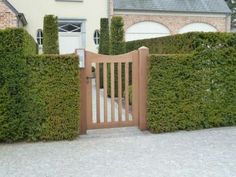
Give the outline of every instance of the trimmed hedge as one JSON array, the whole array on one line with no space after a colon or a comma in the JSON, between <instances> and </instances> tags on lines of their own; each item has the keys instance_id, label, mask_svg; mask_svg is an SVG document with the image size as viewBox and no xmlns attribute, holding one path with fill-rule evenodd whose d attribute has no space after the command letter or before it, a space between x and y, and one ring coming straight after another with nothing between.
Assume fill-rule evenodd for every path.
<instances>
[{"instance_id":1,"label":"trimmed hedge","mask_svg":"<svg viewBox=\"0 0 236 177\"><path fill-rule=\"evenodd\" d=\"M148 88L148 126L151 131L155 133L164 132L168 132L180 130L191 130L215 127L236 125L236 52L235 48L223 48L219 46L218 47L208 48L200 52L193 55L150 55Z\"/></svg>"},{"instance_id":2,"label":"trimmed hedge","mask_svg":"<svg viewBox=\"0 0 236 177\"><path fill-rule=\"evenodd\" d=\"M110 38L109 35L109 19L107 18L101 18L100 23L100 37L99 50L99 54L109 55L109 48L110 50L109 43Z\"/></svg>"},{"instance_id":3,"label":"trimmed hedge","mask_svg":"<svg viewBox=\"0 0 236 177\"><path fill-rule=\"evenodd\" d=\"M126 42L126 52L129 52L137 49L140 47L145 46L149 48L151 54L187 54L191 53L197 49L201 49L210 46L224 45L227 46L230 41L235 41L236 37L236 33L219 33L221 32L215 33L210 32L208 33L197 32L193 32L191 33L181 34L170 36L158 38L149 39L141 40Z\"/></svg>"},{"instance_id":4,"label":"trimmed hedge","mask_svg":"<svg viewBox=\"0 0 236 177\"><path fill-rule=\"evenodd\" d=\"M29 87L28 78L28 71L26 61L24 56L31 54L36 54L37 50L35 41L33 39L25 30L21 29L8 29L4 30L0 30L0 95L0 141L5 141L9 142L14 141L25 139L31 139L32 134L37 134L35 128L36 124L34 120L30 115L28 111L31 105L29 104L31 99L28 88Z\"/></svg>"},{"instance_id":5,"label":"trimmed hedge","mask_svg":"<svg viewBox=\"0 0 236 177\"><path fill-rule=\"evenodd\" d=\"M78 58L74 56L43 55L39 56L36 55L36 44L32 37L27 32L22 29L8 29L6 30L0 30L0 116L0 142L11 142L23 140L35 141L38 140L58 140L71 139L77 136L79 131L79 95L79 81Z\"/></svg>"},{"instance_id":6,"label":"trimmed hedge","mask_svg":"<svg viewBox=\"0 0 236 177\"><path fill-rule=\"evenodd\" d=\"M100 23L100 37L99 50L99 54L108 55L109 55L110 45L109 47L110 42L109 31L109 19L107 18L101 18ZM100 66L100 88L103 88L103 64L98 65Z\"/></svg>"},{"instance_id":7,"label":"trimmed hedge","mask_svg":"<svg viewBox=\"0 0 236 177\"><path fill-rule=\"evenodd\" d=\"M79 129L80 101L79 96L80 96L78 60L77 56L71 55L73 56L44 55L46 56L32 56L27 58L27 63L30 69L30 91L31 95L36 95L33 100L38 109L40 106L40 112L38 112L39 109L30 110L33 115L43 117L41 121L41 126L37 128L39 128L41 132L39 139L44 140L58 140L71 139L76 137L79 133Z\"/></svg>"},{"instance_id":8,"label":"trimmed hedge","mask_svg":"<svg viewBox=\"0 0 236 177\"><path fill-rule=\"evenodd\" d=\"M44 18L43 35L43 50L44 54L59 54L59 50L58 27L58 18L56 16L52 15L46 15Z\"/></svg>"},{"instance_id":9,"label":"trimmed hedge","mask_svg":"<svg viewBox=\"0 0 236 177\"><path fill-rule=\"evenodd\" d=\"M125 41L124 37L125 35L123 18L119 16L115 16L111 18L110 36L110 53L111 55L115 55L124 54L126 49L125 46ZM114 68L115 76L115 97L118 97L118 64L115 64ZM111 90L110 75L110 65L108 65L108 96L112 95L111 94ZM125 67L123 63L122 65L122 80L124 81L125 79L124 75L125 69ZM122 87L123 89L124 87L124 83L123 81Z\"/></svg>"}]
</instances>

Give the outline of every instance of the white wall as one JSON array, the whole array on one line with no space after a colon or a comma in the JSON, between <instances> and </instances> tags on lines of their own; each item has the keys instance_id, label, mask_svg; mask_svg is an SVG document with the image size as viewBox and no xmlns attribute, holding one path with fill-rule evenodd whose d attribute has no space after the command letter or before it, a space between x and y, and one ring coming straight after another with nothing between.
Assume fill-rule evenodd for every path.
<instances>
[{"instance_id":1,"label":"white wall","mask_svg":"<svg viewBox=\"0 0 236 177\"><path fill-rule=\"evenodd\" d=\"M107 0L83 0L83 2L71 2L68 0L68 2L64 1L46 0L8 0L19 12L24 13L28 23L26 27L27 31L36 39L36 33L39 28L43 29L43 19L46 14L52 14L58 16L59 19L86 19L86 49L95 52L97 51L97 47L94 43L93 39L93 35L95 30L100 28L100 18L108 17L108 4Z\"/></svg>"},{"instance_id":2,"label":"white wall","mask_svg":"<svg viewBox=\"0 0 236 177\"><path fill-rule=\"evenodd\" d=\"M143 21L145 22L140 22L133 25L127 29L126 34L126 41L131 41L135 40L144 39L160 37L167 36L171 34L169 29L163 25L159 23L150 21Z\"/></svg>"}]
</instances>

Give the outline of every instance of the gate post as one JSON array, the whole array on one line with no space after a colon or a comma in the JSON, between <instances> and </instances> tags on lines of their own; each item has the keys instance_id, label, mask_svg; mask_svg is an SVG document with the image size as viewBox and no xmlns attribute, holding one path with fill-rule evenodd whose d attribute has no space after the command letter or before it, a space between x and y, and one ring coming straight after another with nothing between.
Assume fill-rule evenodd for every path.
<instances>
[{"instance_id":1,"label":"gate post","mask_svg":"<svg viewBox=\"0 0 236 177\"><path fill-rule=\"evenodd\" d=\"M148 63L149 49L146 47L142 47L138 49L139 53L139 90L138 94L139 102L139 121L138 125L140 130L147 130L147 92L148 68Z\"/></svg>"},{"instance_id":2,"label":"gate post","mask_svg":"<svg viewBox=\"0 0 236 177\"><path fill-rule=\"evenodd\" d=\"M87 51L83 51L85 52L84 55L83 67L80 68L80 127L79 131L80 135L83 135L87 133L87 79L86 79L88 67L87 60L86 61L87 55Z\"/></svg>"}]
</instances>

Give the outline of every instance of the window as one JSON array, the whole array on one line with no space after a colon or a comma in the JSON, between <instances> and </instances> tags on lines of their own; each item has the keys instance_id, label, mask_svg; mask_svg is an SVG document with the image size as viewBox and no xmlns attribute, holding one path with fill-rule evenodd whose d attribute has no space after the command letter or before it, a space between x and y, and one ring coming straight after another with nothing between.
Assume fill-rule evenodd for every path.
<instances>
[{"instance_id":1,"label":"window","mask_svg":"<svg viewBox=\"0 0 236 177\"><path fill-rule=\"evenodd\" d=\"M100 39L100 34L99 30L95 30L94 35L94 43L97 45L99 45Z\"/></svg>"},{"instance_id":2,"label":"window","mask_svg":"<svg viewBox=\"0 0 236 177\"><path fill-rule=\"evenodd\" d=\"M38 45L43 45L43 33L42 29L38 29L37 32L37 41Z\"/></svg>"},{"instance_id":3,"label":"window","mask_svg":"<svg viewBox=\"0 0 236 177\"><path fill-rule=\"evenodd\" d=\"M59 32L81 32L81 23L79 22L59 22Z\"/></svg>"}]
</instances>

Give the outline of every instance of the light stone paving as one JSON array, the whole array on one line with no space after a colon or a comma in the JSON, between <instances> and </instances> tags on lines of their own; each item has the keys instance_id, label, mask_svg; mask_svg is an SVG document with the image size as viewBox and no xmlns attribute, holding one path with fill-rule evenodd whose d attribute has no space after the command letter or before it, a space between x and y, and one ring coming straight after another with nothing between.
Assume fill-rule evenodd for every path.
<instances>
[{"instance_id":1,"label":"light stone paving","mask_svg":"<svg viewBox=\"0 0 236 177\"><path fill-rule=\"evenodd\" d=\"M28 143L8 144L0 144L0 177L236 177L236 127L213 129L189 132L180 132L154 135L147 132L141 132L135 128L110 129L89 131L88 135L82 136L78 139L73 141Z\"/></svg>"}]
</instances>

